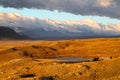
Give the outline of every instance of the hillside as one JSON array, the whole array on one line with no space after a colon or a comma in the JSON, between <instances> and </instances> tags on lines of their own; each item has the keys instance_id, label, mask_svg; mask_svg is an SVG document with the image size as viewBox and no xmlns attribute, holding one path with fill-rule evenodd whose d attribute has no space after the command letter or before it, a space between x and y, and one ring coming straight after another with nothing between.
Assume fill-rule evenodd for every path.
<instances>
[{"instance_id":1,"label":"hillside","mask_svg":"<svg viewBox=\"0 0 120 80\"><path fill-rule=\"evenodd\" d=\"M75 40L71 40L55 41L33 41L35 40L27 41L29 40L21 41L0 41L0 56L1 54L0 58L2 58L2 60L9 60L18 58L27 57L40 58L46 58L63 57L84 57L88 58L99 57L111 57L109 56L115 57L119 57L120 55L120 39L118 38L102 38L98 39L91 39Z\"/></svg>"},{"instance_id":2,"label":"hillside","mask_svg":"<svg viewBox=\"0 0 120 80\"><path fill-rule=\"evenodd\" d=\"M29 40L17 41L16 40L10 41L0 41L0 67L0 78L4 80L120 80L120 70L119 72L120 66L120 38L104 38L96 39L98 38L94 39L71 40L53 41L43 41L37 40L39 41L34 40L28 41ZM76 58L87 58L92 59L89 61L73 61L57 60L53 59L62 57L61 58L67 57ZM101 57L101 60L97 60L98 58L100 59Z\"/></svg>"},{"instance_id":3,"label":"hillside","mask_svg":"<svg viewBox=\"0 0 120 80\"><path fill-rule=\"evenodd\" d=\"M27 37L20 35L17 33L12 29L7 27L1 26L0 27L0 39L23 39L27 38Z\"/></svg>"}]
</instances>

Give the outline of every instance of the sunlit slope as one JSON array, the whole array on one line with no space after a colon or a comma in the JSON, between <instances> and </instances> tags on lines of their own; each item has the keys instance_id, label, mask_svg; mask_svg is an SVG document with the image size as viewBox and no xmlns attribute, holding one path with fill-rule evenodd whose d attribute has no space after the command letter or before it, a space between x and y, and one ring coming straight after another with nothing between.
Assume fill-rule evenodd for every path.
<instances>
[{"instance_id":1,"label":"sunlit slope","mask_svg":"<svg viewBox=\"0 0 120 80\"><path fill-rule=\"evenodd\" d=\"M91 39L75 40L70 40L54 41L0 41L0 59L4 60L5 59L9 59L7 60L14 58L28 57L35 58L46 58L63 57L89 57L106 56L119 57L120 55L120 38L100 38L98 39Z\"/></svg>"}]
</instances>

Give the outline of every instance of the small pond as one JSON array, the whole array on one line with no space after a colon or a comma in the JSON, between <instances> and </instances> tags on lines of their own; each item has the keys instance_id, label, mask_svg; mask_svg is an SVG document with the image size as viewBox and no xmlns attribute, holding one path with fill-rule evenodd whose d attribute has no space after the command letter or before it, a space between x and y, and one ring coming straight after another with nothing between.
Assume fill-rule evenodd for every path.
<instances>
[{"instance_id":1,"label":"small pond","mask_svg":"<svg viewBox=\"0 0 120 80\"><path fill-rule=\"evenodd\" d=\"M87 58L81 58L69 57L62 57L58 58L54 58L54 60L59 60L72 61L91 61L91 59Z\"/></svg>"}]
</instances>

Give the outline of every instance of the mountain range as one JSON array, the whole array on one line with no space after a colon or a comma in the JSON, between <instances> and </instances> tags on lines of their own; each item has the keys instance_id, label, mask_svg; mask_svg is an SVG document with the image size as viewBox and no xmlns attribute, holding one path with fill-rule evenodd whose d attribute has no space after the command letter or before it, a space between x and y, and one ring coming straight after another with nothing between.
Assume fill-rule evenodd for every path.
<instances>
[{"instance_id":1,"label":"mountain range","mask_svg":"<svg viewBox=\"0 0 120 80\"><path fill-rule=\"evenodd\" d=\"M9 27L10 28L14 30L19 34L21 35L25 35L30 37L34 39L59 39L76 38L82 38L99 37L113 37L120 36L120 24L109 24L111 23L106 24L98 23L95 21L91 19L79 20L63 21L47 19L43 19L32 17L26 17L16 13L0 13L0 25Z\"/></svg>"}]
</instances>

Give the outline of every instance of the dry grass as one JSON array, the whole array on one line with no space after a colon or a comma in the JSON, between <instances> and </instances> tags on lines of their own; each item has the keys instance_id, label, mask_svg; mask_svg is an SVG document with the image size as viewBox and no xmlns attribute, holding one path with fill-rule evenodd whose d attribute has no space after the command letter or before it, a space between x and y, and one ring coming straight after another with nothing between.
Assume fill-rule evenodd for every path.
<instances>
[{"instance_id":1,"label":"dry grass","mask_svg":"<svg viewBox=\"0 0 120 80\"><path fill-rule=\"evenodd\" d=\"M52 80L54 77L54 80L120 80L120 54L120 38L101 38L99 39L93 39L77 40L73 40L53 41L0 41L0 78L3 80L35 80L33 79L39 80L43 79L48 78ZM103 56L108 57L112 56L113 58L112 60L93 62L79 62L75 63L63 62L51 60L49 60L50 58L59 57L105 57ZM28 78L20 78L20 76L28 76ZM34 79L33 77L30 77L30 75L34 75Z\"/></svg>"},{"instance_id":2,"label":"dry grass","mask_svg":"<svg viewBox=\"0 0 120 80\"><path fill-rule=\"evenodd\" d=\"M120 57L120 40L119 38L115 39L117 38L109 38L111 39L107 38L107 39L102 38L100 39L94 39L78 40L71 40L55 41L0 41L0 56L1 54L0 58L4 59L5 58L9 57L10 58L16 57L17 59L17 55L19 57L23 57L22 54L25 51L29 53L29 54L33 54L35 57L40 58L45 58L62 57L66 57L64 56L73 57L92 57L103 56L101 57L105 56ZM16 51L11 49L13 48L17 49ZM6 54L7 56L3 55Z\"/></svg>"},{"instance_id":3,"label":"dry grass","mask_svg":"<svg viewBox=\"0 0 120 80\"><path fill-rule=\"evenodd\" d=\"M117 59L114 59L106 61L90 62L86 62L72 63L66 63L68 62L61 63L61 61L57 61L46 59L48 60L40 59L35 60L29 59L18 59L12 60L8 62L5 64L0 65L0 78L3 80L43 80L39 78L46 77L50 77L54 79L47 79L50 80L120 80L120 58L115 58ZM27 76L29 77L21 77L21 75L23 76ZM28 76L30 75L34 75L32 76ZM46 78L45 80L47 80Z\"/></svg>"}]
</instances>

